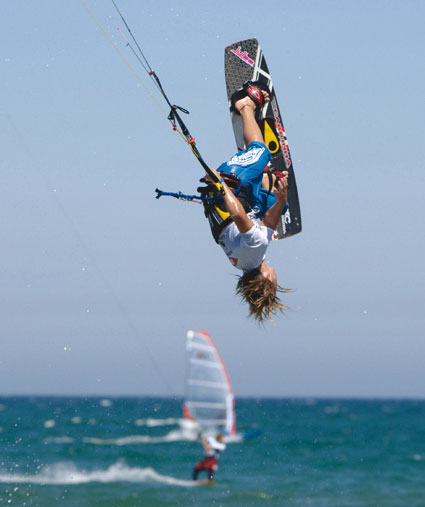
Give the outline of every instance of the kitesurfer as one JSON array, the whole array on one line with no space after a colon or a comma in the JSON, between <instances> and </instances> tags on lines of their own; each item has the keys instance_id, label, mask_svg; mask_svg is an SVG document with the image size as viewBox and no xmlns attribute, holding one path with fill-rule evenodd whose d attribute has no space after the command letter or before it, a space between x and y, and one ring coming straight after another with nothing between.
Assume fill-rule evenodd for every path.
<instances>
[{"instance_id":1,"label":"kitesurfer","mask_svg":"<svg viewBox=\"0 0 425 507\"><path fill-rule=\"evenodd\" d=\"M235 95L232 101L232 107L242 116L245 144L246 148L221 165L216 170L212 170L220 180L224 190L224 209L219 210L216 205L205 205L205 210L214 236L235 268L243 271L243 275L239 277L236 292L249 304L251 316L261 322L285 308L276 293L289 291L278 285L276 271L265 261L265 254L287 203L288 173L269 173L265 172L272 156L264 143L264 138L255 116L256 110L270 100L268 90L253 83L249 83ZM233 191L239 181L243 186L243 193L238 193L237 199ZM209 182L208 175L204 181ZM236 175L236 183L232 179ZM222 211L227 211L227 216Z\"/></svg>"},{"instance_id":2,"label":"kitesurfer","mask_svg":"<svg viewBox=\"0 0 425 507\"><path fill-rule=\"evenodd\" d=\"M218 462L220 453L226 449L226 445L223 440L224 438L224 434L220 433L215 437L210 436L201 440L204 451L204 458L195 465L193 471L193 480L197 480L198 476L201 471L206 471L209 480L212 481L214 477L214 473L218 470Z\"/></svg>"}]
</instances>

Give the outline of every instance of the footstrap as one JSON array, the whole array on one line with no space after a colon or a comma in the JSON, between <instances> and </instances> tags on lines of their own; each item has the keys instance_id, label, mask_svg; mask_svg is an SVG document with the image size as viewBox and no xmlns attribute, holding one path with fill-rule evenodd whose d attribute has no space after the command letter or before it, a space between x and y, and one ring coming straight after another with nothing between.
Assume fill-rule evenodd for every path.
<instances>
[{"instance_id":1,"label":"footstrap","mask_svg":"<svg viewBox=\"0 0 425 507\"><path fill-rule=\"evenodd\" d=\"M258 81L249 81L243 84L241 89L236 91L231 98L231 111L234 111L239 114L235 107L235 103L239 100L247 96L254 102L256 109L260 108L264 106L264 97L261 91L267 91L270 95L270 91L268 87L265 83Z\"/></svg>"}]
</instances>

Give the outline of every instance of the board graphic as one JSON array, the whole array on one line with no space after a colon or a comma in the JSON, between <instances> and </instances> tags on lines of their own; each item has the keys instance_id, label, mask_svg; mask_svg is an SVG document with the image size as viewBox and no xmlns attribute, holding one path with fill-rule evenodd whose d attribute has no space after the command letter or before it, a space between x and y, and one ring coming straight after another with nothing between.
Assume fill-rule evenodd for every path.
<instances>
[{"instance_id":1,"label":"board graphic","mask_svg":"<svg viewBox=\"0 0 425 507\"><path fill-rule=\"evenodd\" d=\"M248 81L259 81L265 83L270 89L270 101L264 105L258 116L257 120L263 133L265 143L271 153L271 167L280 171L288 170L288 209L282 218L277 230L277 239L288 237L301 232L301 213L293 165L288 143L272 80L261 47L256 39L250 39L237 42L225 48L225 74L227 93L230 109L230 99L234 92L238 90ZM238 151L244 149L242 121L240 115L235 112L230 113Z\"/></svg>"}]
</instances>

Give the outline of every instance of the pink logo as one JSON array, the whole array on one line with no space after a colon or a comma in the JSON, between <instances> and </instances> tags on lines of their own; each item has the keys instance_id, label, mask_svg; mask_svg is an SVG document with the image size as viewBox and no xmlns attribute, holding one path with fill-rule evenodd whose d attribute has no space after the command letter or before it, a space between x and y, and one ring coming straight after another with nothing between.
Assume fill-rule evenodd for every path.
<instances>
[{"instance_id":1,"label":"pink logo","mask_svg":"<svg viewBox=\"0 0 425 507\"><path fill-rule=\"evenodd\" d=\"M230 51L237 56L246 63L251 66L255 65L254 64L254 60L249 57L247 51L241 52L241 46L240 46L236 49L237 50L233 49Z\"/></svg>"}]
</instances>

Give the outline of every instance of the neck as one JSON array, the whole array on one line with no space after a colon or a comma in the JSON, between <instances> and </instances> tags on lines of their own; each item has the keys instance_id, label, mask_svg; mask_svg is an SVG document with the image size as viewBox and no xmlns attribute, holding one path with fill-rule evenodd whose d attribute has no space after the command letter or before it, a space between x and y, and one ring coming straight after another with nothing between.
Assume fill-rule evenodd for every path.
<instances>
[{"instance_id":1,"label":"neck","mask_svg":"<svg viewBox=\"0 0 425 507\"><path fill-rule=\"evenodd\" d=\"M264 274L264 270L267 269L267 265L268 266L265 260L263 260L261 264L260 264L258 268L260 271L260 272Z\"/></svg>"}]
</instances>

